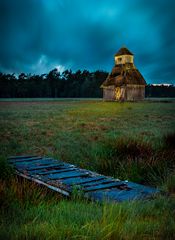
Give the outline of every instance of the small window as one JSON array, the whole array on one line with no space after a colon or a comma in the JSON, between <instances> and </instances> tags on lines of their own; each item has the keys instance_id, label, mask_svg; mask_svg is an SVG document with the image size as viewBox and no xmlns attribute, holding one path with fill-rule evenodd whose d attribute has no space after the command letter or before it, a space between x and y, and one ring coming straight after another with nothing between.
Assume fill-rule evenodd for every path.
<instances>
[{"instance_id":1,"label":"small window","mask_svg":"<svg viewBox=\"0 0 175 240\"><path fill-rule=\"evenodd\" d=\"M131 57L127 57L126 60L128 63L131 62Z\"/></svg>"}]
</instances>

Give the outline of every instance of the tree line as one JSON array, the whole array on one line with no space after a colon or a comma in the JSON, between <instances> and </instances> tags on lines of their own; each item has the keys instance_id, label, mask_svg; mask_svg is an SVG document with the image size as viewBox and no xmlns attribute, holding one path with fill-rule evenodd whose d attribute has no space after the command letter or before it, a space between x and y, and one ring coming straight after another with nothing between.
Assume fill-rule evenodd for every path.
<instances>
[{"instance_id":1,"label":"tree line","mask_svg":"<svg viewBox=\"0 0 175 240\"><path fill-rule=\"evenodd\" d=\"M108 74L107 72L101 71L90 72L86 70L73 72L71 70L67 70L61 73L56 69L52 69L48 74L36 75L26 74L22 73L17 77L13 74L4 74L0 73L0 98L11 97L21 97L19 98L28 97L41 97L39 98L46 97L56 98L63 97L102 97L102 92L100 86L106 78Z\"/></svg>"},{"instance_id":2,"label":"tree line","mask_svg":"<svg viewBox=\"0 0 175 240\"><path fill-rule=\"evenodd\" d=\"M157 97L162 98L160 97L164 98L163 97L175 98L175 86L173 85L156 85L158 86L153 85L149 84L151 85L147 85L145 89L145 96L148 97Z\"/></svg>"},{"instance_id":3,"label":"tree line","mask_svg":"<svg viewBox=\"0 0 175 240\"><path fill-rule=\"evenodd\" d=\"M107 77L108 73L104 71L98 71L90 72L86 70L73 72L71 70L67 70L61 73L57 69L53 69L47 74L36 75L21 73L18 77L14 74L8 74L0 73L0 98L36 98L34 97L43 98L48 97L55 98L63 98L67 97L72 98L76 97L77 98L81 97L86 98L102 98L102 89L99 88L103 82ZM146 97L175 97L175 86L159 86L147 85L146 88Z\"/></svg>"}]
</instances>

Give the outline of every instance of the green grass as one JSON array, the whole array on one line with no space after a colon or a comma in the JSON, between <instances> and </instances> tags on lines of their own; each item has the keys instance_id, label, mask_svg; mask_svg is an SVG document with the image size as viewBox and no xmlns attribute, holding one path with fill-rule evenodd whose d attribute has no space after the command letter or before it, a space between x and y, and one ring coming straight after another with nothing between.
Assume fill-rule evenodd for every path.
<instances>
[{"instance_id":1,"label":"green grass","mask_svg":"<svg viewBox=\"0 0 175 240\"><path fill-rule=\"evenodd\" d=\"M10 98L0 98L0 102L9 102L13 101L18 102L22 102L26 101L31 102L37 102L52 101L52 102L55 101L74 101L72 102L79 101L77 102L82 101L90 101L94 100L99 101L103 100L100 98L12 98L14 99ZM174 98L168 98L170 100L175 100ZM164 100L167 99L167 98L164 98Z\"/></svg>"},{"instance_id":2,"label":"green grass","mask_svg":"<svg viewBox=\"0 0 175 240\"><path fill-rule=\"evenodd\" d=\"M16 179L14 179L9 182L4 182L1 186L1 192L4 197L2 202L1 221L1 230L0 234L1 239L100 239L165 239L169 240L175 237L174 227L175 223L174 215L175 203L173 197L160 197L157 199L151 201L133 202L127 202L120 204L104 204L100 205L96 203L76 200L72 201L62 200L58 194L50 193L44 189L33 184L25 181L21 183Z\"/></svg>"},{"instance_id":3,"label":"green grass","mask_svg":"<svg viewBox=\"0 0 175 240\"><path fill-rule=\"evenodd\" d=\"M68 99L54 100L33 99L33 101L25 99L14 101L0 101L0 142L1 202L1 217L0 238L5 239L171 239L175 238L174 234L175 224L174 218L175 200L174 196L175 190L174 172L175 152L175 106L174 102L159 101L157 102L151 101L132 103L103 102L99 100L81 99L81 101ZM169 192L170 196L160 197L152 201L136 202L128 202L114 205L91 203L80 199L66 200L59 195L25 181L20 181L12 176L12 171L6 163L7 155L32 154L51 156L82 167L119 178L155 186Z\"/></svg>"}]
</instances>

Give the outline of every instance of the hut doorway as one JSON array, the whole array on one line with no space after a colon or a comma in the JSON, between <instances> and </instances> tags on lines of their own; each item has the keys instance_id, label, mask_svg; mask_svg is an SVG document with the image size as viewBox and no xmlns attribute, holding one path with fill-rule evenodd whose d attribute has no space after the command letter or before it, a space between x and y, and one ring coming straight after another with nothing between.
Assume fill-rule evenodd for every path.
<instances>
[{"instance_id":1,"label":"hut doorway","mask_svg":"<svg viewBox=\"0 0 175 240\"><path fill-rule=\"evenodd\" d=\"M119 87L117 87L115 93L116 100L120 100L121 98L121 88Z\"/></svg>"}]
</instances>

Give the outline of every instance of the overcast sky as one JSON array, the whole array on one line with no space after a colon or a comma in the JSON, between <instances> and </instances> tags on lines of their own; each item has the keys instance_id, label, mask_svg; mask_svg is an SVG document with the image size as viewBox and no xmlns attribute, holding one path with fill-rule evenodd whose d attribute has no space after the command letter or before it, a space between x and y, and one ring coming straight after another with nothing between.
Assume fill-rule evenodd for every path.
<instances>
[{"instance_id":1,"label":"overcast sky","mask_svg":"<svg viewBox=\"0 0 175 240\"><path fill-rule=\"evenodd\" d=\"M124 45L135 54L135 64L145 78L148 83L175 83L175 0L0 0L0 71L4 72L15 73L25 72L28 73L45 73L56 67L61 70L67 69L71 69L75 71L79 69L83 70L86 69L91 71L98 70L103 70L110 71L114 64L114 54Z\"/></svg>"}]
</instances>

